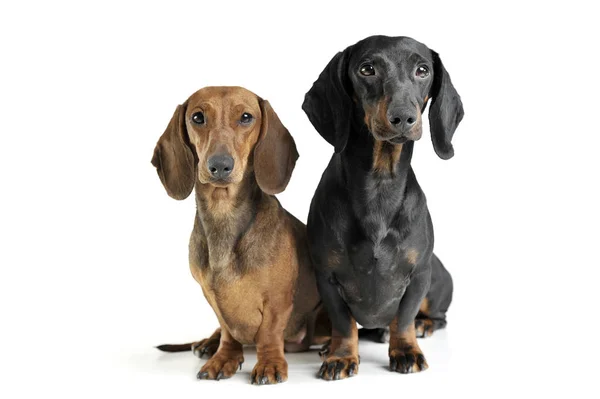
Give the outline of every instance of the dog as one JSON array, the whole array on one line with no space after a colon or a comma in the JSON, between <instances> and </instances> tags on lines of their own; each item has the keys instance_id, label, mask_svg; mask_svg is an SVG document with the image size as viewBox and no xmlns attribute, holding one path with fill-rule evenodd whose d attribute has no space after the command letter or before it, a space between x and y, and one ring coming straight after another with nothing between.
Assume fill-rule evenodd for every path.
<instances>
[{"instance_id":1,"label":"dog","mask_svg":"<svg viewBox=\"0 0 600 399\"><path fill-rule=\"evenodd\" d=\"M195 343L176 345L160 345L159 349L170 352L192 350L201 357L207 353L210 358L196 375L200 379L218 380L231 377L243 363L243 344L256 344L257 362L251 374L251 383L260 385L284 382L288 376L288 366L283 352L307 350L312 343L319 343L315 336L315 326L322 307L308 250L305 225L285 210L274 196L286 188L298 157L295 142L268 102L242 87L207 87L198 91L176 109L167 128L155 147L152 162L168 194L179 201L188 197L194 188L197 210L189 246L189 261L191 272L218 318L220 326L210 338Z\"/></svg>"},{"instance_id":2,"label":"dog","mask_svg":"<svg viewBox=\"0 0 600 399\"><path fill-rule=\"evenodd\" d=\"M335 55L306 94L302 108L319 134L336 149L323 175L312 200L307 223L310 253L317 275L318 288L333 325L332 341L318 375L325 380L340 379L357 374L359 361L357 323L368 329L389 327L389 369L402 374L427 370L428 364L415 338L431 335L434 330L445 327L453 289L451 276L433 252L433 228L425 197L410 165L414 144L422 135L422 113L430 99L429 120L434 150L441 159L453 157L452 137L464 114L462 103L438 54L423 44L407 37L373 36L360 41Z\"/></svg>"}]
</instances>

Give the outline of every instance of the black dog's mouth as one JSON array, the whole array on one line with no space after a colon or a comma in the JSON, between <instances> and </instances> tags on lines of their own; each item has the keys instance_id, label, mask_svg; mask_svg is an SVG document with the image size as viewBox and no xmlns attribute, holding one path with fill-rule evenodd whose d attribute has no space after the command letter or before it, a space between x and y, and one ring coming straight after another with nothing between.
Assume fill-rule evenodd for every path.
<instances>
[{"instance_id":1,"label":"black dog's mouth","mask_svg":"<svg viewBox=\"0 0 600 399\"><path fill-rule=\"evenodd\" d=\"M389 142L392 144L402 144L408 141L408 138L404 136L398 136L387 140Z\"/></svg>"},{"instance_id":2,"label":"black dog's mouth","mask_svg":"<svg viewBox=\"0 0 600 399\"><path fill-rule=\"evenodd\" d=\"M408 141L416 141L420 139L422 134L422 123L419 117L418 122L409 131L402 133L383 124L376 120L372 120L367 126L373 137L378 141L388 142L392 144L402 144Z\"/></svg>"}]
</instances>

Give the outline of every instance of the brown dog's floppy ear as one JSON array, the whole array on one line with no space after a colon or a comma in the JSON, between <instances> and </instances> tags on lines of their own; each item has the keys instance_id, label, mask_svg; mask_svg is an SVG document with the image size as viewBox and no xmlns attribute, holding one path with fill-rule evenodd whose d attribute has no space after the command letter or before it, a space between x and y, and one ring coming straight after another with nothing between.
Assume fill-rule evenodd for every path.
<instances>
[{"instance_id":1,"label":"brown dog's floppy ear","mask_svg":"<svg viewBox=\"0 0 600 399\"><path fill-rule=\"evenodd\" d=\"M351 46L335 55L314 83L311 89L306 93L302 108L315 128L325 140L334 146L336 154L343 151L346 146L350 129L351 115L353 108L351 97L351 85L348 75L348 61L350 57Z\"/></svg>"},{"instance_id":2,"label":"brown dog's floppy ear","mask_svg":"<svg viewBox=\"0 0 600 399\"><path fill-rule=\"evenodd\" d=\"M431 136L435 152L441 158L446 160L452 158L454 154L454 150L451 141L455 131L462 119L464 114L463 106L460 97L452 83L450 77L443 64L439 56L435 51L431 51L434 63L434 80L430 92L430 97L432 97L432 101L429 112L429 117Z\"/></svg>"},{"instance_id":3,"label":"brown dog's floppy ear","mask_svg":"<svg viewBox=\"0 0 600 399\"><path fill-rule=\"evenodd\" d=\"M167 192L173 199L182 200L187 198L193 189L195 180L195 163L193 154L188 144L187 132L185 122L187 102L182 105L178 105L165 131L160 138L155 148L151 162L156 168L161 181Z\"/></svg>"},{"instance_id":4,"label":"brown dog's floppy ear","mask_svg":"<svg viewBox=\"0 0 600 399\"><path fill-rule=\"evenodd\" d=\"M254 167L256 179L259 186L265 193L273 195L282 192L286 187L289 181L299 155L296 148L295 142L287 129L283 125L274 111L268 101L259 99L262 116L261 118L262 122L259 139L254 151Z\"/></svg>"}]
</instances>

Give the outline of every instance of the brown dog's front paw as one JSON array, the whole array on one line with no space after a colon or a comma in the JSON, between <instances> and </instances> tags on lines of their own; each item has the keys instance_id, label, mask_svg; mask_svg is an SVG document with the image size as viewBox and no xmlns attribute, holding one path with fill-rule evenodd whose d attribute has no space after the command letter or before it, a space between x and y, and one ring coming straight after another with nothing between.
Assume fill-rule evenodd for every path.
<instances>
[{"instance_id":1,"label":"brown dog's front paw","mask_svg":"<svg viewBox=\"0 0 600 399\"><path fill-rule=\"evenodd\" d=\"M417 338L423 338L432 336L434 329L434 325L432 320L428 318L419 318L415 320L415 332Z\"/></svg>"},{"instance_id":2,"label":"brown dog's front paw","mask_svg":"<svg viewBox=\"0 0 600 399\"><path fill-rule=\"evenodd\" d=\"M264 385L280 383L287 381L288 377L288 365L284 358L273 360L259 361L254 368L251 375L251 384Z\"/></svg>"},{"instance_id":3,"label":"brown dog's front paw","mask_svg":"<svg viewBox=\"0 0 600 399\"><path fill-rule=\"evenodd\" d=\"M426 370L428 365L424 356L421 351L411 348L407 348L405 349L395 349L390 352L390 371L394 371L405 374L410 373L414 373Z\"/></svg>"},{"instance_id":4,"label":"brown dog's front paw","mask_svg":"<svg viewBox=\"0 0 600 399\"><path fill-rule=\"evenodd\" d=\"M337 380L342 379L356 375L358 371L359 360L357 356L346 356L342 357L334 356L329 356L323 363L318 373L318 377L327 380Z\"/></svg>"},{"instance_id":5,"label":"brown dog's front paw","mask_svg":"<svg viewBox=\"0 0 600 399\"><path fill-rule=\"evenodd\" d=\"M220 339L213 338L207 338L197 342L193 343L191 348L194 355L201 358L205 355L210 358L217 352L220 343Z\"/></svg>"},{"instance_id":6,"label":"brown dog's front paw","mask_svg":"<svg viewBox=\"0 0 600 399\"><path fill-rule=\"evenodd\" d=\"M196 378L200 379L217 380L229 378L235 374L237 370L241 368L244 361L243 357L237 358L229 358L217 355L207 361L198 373Z\"/></svg>"}]
</instances>

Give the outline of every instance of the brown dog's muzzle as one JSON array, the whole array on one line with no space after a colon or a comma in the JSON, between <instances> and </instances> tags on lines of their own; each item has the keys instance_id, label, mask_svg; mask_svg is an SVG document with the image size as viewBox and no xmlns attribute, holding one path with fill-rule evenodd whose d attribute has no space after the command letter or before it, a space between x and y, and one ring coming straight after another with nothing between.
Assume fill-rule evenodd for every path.
<instances>
[{"instance_id":1,"label":"brown dog's muzzle","mask_svg":"<svg viewBox=\"0 0 600 399\"><path fill-rule=\"evenodd\" d=\"M208 158L207 165L208 170L212 179L216 181L224 181L228 179L233 170L234 166L234 158L230 155L225 153L213 155Z\"/></svg>"},{"instance_id":2,"label":"brown dog's muzzle","mask_svg":"<svg viewBox=\"0 0 600 399\"><path fill-rule=\"evenodd\" d=\"M242 177L244 168L246 163L244 161L247 155L243 148L239 148L231 132L223 131L214 131L209 133L210 139L203 147L196 149L199 153L198 167L200 183L208 183L220 187L238 183Z\"/></svg>"}]
</instances>

